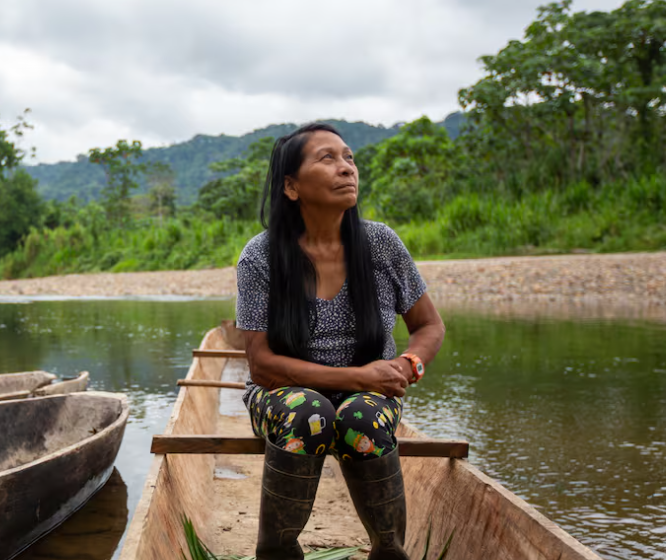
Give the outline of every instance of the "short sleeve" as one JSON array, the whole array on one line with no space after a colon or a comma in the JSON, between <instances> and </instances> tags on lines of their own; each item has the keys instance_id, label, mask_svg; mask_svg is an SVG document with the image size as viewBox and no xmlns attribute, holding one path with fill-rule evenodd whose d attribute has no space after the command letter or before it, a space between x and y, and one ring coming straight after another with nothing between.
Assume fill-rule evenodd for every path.
<instances>
[{"instance_id":1,"label":"short sleeve","mask_svg":"<svg viewBox=\"0 0 666 560\"><path fill-rule=\"evenodd\" d=\"M426 291L426 285L420 274L412 257L399 236L388 226L384 226L383 236L385 245L384 254L389 261L385 264L395 290L396 302L395 312L399 314L407 313Z\"/></svg>"},{"instance_id":2,"label":"short sleeve","mask_svg":"<svg viewBox=\"0 0 666 560\"><path fill-rule=\"evenodd\" d=\"M253 331L268 331L268 323L269 279L267 273L249 258L240 258L237 267L237 284L238 292L236 306L236 325L238 329Z\"/></svg>"}]
</instances>

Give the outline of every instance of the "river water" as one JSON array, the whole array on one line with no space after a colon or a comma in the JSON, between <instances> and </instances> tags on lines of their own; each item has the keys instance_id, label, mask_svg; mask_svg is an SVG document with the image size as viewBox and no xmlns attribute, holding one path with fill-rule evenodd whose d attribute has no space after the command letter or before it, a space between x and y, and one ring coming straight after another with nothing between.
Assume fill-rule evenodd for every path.
<instances>
[{"instance_id":1,"label":"river water","mask_svg":"<svg viewBox=\"0 0 666 560\"><path fill-rule=\"evenodd\" d=\"M467 439L471 444L470 461L523 498L606 559L666 559L666 324L655 321L560 319L550 316L527 318L499 316L488 310L440 310L447 325L446 344L420 384L410 390L405 417L431 436ZM0 372L44 369L63 376L87 369L91 374L91 389L126 392L130 400L131 416L111 481L91 502L63 526L20 556L20 560L67 558L106 560L117 557L127 522L138 501L151 460L150 438L164 429L176 396L175 381L187 373L192 351L207 330L234 313L232 300L173 300L84 300L21 302L0 304ZM399 348L405 344L407 331L399 327L395 332Z\"/></svg>"}]
</instances>

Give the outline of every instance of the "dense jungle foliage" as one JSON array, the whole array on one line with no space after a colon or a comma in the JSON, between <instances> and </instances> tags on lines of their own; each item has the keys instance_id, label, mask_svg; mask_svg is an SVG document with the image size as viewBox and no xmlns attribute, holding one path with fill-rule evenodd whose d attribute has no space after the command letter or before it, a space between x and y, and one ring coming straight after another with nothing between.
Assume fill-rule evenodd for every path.
<instances>
[{"instance_id":1,"label":"dense jungle foliage","mask_svg":"<svg viewBox=\"0 0 666 560\"><path fill-rule=\"evenodd\" d=\"M458 93L465 118L455 117L455 127L465 122L458 138L425 117L398 127L376 141L356 144L356 161L361 178L360 203L365 217L387 222L395 228L415 257L436 257L558 253L576 251L666 250L666 0L630 0L613 12L573 12L570 0L543 6L521 40L512 41L497 54L482 57L484 77ZM261 230L256 218L272 140L270 133L255 138L209 165L205 182L190 205L174 204L184 172L201 164L194 144L192 158L178 163L151 160L137 143L121 142L105 150L92 150L84 164L98 167L103 180L94 200L43 201L36 193L35 181L19 166L23 155L11 141L11 134L23 132L20 124L0 134L0 275L6 278L104 270L123 271L224 266L233 264L248 238ZM269 129L277 135L292 129L290 124Z\"/></svg>"},{"instance_id":2,"label":"dense jungle foliage","mask_svg":"<svg viewBox=\"0 0 666 560\"><path fill-rule=\"evenodd\" d=\"M265 138L276 138L296 129L298 125L292 123L269 126L238 137L224 135L216 136L198 135L188 141L164 147L146 149L138 160L145 165L168 165L174 173L176 193L180 205L189 205L196 201L199 189L218 175L210 166L217 162L241 156L253 143ZM106 185L106 177L102 170L91 162L88 156L80 155L75 162L65 162L27 166L26 171L39 182L37 191L46 199L54 199L63 202L74 196L86 202L98 199ZM341 132L352 149L356 150L366 145L377 143L398 133L399 125L388 128L370 125L362 122L349 122L337 120L328 120ZM441 124L453 138L457 137L463 120L462 114L458 112L448 116ZM149 188L147 181L139 177L139 192L146 194Z\"/></svg>"}]
</instances>

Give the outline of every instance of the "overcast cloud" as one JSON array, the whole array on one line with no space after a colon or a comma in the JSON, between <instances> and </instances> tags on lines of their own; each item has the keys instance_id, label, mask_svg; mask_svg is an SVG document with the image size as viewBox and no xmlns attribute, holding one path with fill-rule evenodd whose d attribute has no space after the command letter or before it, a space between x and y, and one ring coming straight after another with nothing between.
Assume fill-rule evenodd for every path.
<instances>
[{"instance_id":1,"label":"overcast cloud","mask_svg":"<svg viewBox=\"0 0 666 560\"><path fill-rule=\"evenodd\" d=\"M545 0L340 0L333 2L295 0L0 0L0 120L6 128L25 107L31 107L34 130L24 142L37 148L37 162L72 160L92 147L112 145L120 138L139 139L148 147L184 141L196 134L242 134L269 124L336 118L388 125L426 115L438 121L457 108L457 91L481 78L478 56L496 52L511 39L519 38ZM621 0L578 0L573 3L577 10L613 9L621 4Z\"/></svg>"}]
</instances>

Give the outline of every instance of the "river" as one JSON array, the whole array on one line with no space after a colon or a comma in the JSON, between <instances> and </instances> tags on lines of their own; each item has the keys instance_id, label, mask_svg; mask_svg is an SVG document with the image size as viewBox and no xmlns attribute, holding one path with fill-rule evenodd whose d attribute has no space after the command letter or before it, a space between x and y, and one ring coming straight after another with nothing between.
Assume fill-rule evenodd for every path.
<instances>
[{"instance_id":1,"label":"river","mask_svg":"<svg viewBox=\"0 0 666 560\"><path fill-rule=\"evenodd\" d=\"M446 344L420 384L410 390L405 417L432 436L468 439L471 449L469 460L607 559L666 559L666 324L656 321L637 320L559 319L554 316L521 317L496 315L491 309L457 310L442 308L441 312L447 326ZM163 430L176 397L175 380L186 375L192 348L198 345L204 333L221 319L233 317L233 300L162 299L27 301L0 304L0 372L42 369L61 375L90 370L92 390L123 391L130 399L131 415L111 483L71 520L20 556L20 560L75 558L77 549L89 560L106 560L117 557L126 524L139 499L151 460L149 449L151 436ZM395 334L399 347L405 345L407 332L399 326Z\"/></svg>"}]
</instances>

